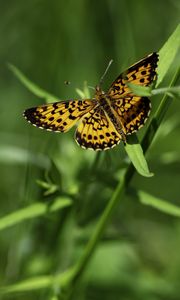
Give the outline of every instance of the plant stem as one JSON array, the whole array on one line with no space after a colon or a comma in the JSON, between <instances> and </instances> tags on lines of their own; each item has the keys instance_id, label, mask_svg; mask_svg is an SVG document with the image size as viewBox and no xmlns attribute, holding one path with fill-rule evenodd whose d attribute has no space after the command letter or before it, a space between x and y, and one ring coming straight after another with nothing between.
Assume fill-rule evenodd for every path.
<instances>
[{"instance_id":1,"label":"plant stem","mask_svg":"<svg viewBox=\"0 0 180 300\"><path fill-rule=\"evenodd\" d=\"M124 175L118 184L114 192L103 213L86 247L83 254L74 269L73 277L71 283L71 287L66 299L71 299L75 288L88 264L92 256L97 245L101 238L105 228L111 217L116 207L120 200L122 200L124 193L134 174L135 170L131 162L126 170ZM144 152L146 152L150 145L161 122L169 106L172 101L172 97L170 100L167 94L165 94L154 116L151 121L149 126L142 141ZM178 79L180 71L179 69L174 76L170 84L170 87L174 85Z\"/></svg>"}]
</instances>

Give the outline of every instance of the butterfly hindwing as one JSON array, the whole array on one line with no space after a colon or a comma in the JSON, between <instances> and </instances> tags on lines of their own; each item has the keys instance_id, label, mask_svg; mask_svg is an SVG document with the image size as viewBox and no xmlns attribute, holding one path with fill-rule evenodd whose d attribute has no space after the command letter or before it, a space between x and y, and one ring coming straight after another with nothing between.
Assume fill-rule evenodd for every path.
<instances>
[{"instance_id":1,"label":"butterfly hindwing","mask_svg":"<svg viewBox=\"0 0 180 300\"><path fill-rule=\"evenodd\" d=\"M123 132L124 130L125 135L131 134L135 132L141 128L145 123L148 118L149 114L150 114L151 106L150 100L146 97L135 96L132 96L124 98L112 101L112 106L113 108L116 112L123 127Z\"/></svg>"},{"instance_id":2,"label":"butterfly hindwing","mask_svg":"<svg viewBox=\"0 0 180 300\"><path fill-rule=\"evenodd\" d=\"M50 104L39 106L25 110L24 115L27 120L31 123L36 126L47 130L65 132L69 130L73 126L74 126L79 119L97 105L96 104L95 100L86 99L88 100L71 100L67 101L57 102Z\"/></svg>"},{"instance_id":3,"label":"butterfly hindwing","mask_svg":"<svg viewBox=\"0 0 180 300\"><path fill-rule=\"evenodd\" d=\"M82 147L87 149L87 148L95 150L104 150L112 148L120 142L121 138L120 134L118 133L113 124L110 120L109 118L101 107L97 107L92 110L85 115L78 127L76 131L75 138L78 144Z\"/></svg>"}]
</instances>

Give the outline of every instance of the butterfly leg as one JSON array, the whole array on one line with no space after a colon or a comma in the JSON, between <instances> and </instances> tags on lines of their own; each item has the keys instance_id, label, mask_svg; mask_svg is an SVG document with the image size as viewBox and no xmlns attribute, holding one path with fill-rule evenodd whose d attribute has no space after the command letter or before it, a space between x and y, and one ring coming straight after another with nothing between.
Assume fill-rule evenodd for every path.
<instances>
[{"instance_id":1,"label":"butterfly leg","mask_svg":"<svg viewBox=\"0 0 180 300\"><path fill-rule=\"evenodd\" d=\"M126 142L126 136L123 130L121 129L119 132L122 138L122 140L125 144Z\"/></svg>"}]
</instances>

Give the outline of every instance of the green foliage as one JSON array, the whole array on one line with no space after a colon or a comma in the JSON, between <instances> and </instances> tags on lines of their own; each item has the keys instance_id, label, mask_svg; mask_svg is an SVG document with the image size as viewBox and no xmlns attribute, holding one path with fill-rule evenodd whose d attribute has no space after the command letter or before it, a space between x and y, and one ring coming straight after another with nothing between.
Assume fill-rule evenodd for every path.
<instances>
[{"instance_id":1,"label":"green foliage","mask_svg":"<svg viewBox=\"0 0 180 300\"><path fill-rule=\"evenodd\" d=\"M174 61L174 59L176 56L179 50L180 46L180 24L179 24L176 29L170 37L166 42L159 52L160 64L159 62L158 69L158 74L157 86L162 82L168 71Z\"/></svg>"},{"instance_id":2,"label":"green foliage","mask_svg":"<svg viewBox=\"0 0 180 300\"><path fill-rule=\"evenodd\" d=\"M54 199L52 204L37 203L23 209L20 209L16 212L14 212L0 219L0 230L2 230L10 226L12 226L24 221L41 216L47 214L51 212L55 212L56 211L72 204L72 202L70 199L63 197L59 197Z\"/></svg>"},{"instance_id":3,"label":"green foliage","mask_svg":"<svg viewBox=\"0 0 180 300\"><path fill-rule=\"evenodd\" d=\"M45 99L48 103L50 99L51 102L58 101L59 101L59 99L53 95L47 92L39 87L25 76L18 68L11 64L8 64L9 69L13 72L16 77L21 81L24 86L28 89L36 96Z\"/></svg>"},{"instance_id":4,"label":"green foliage","mask_svg":"<svg viewBox=\"0 0 180 300\"><path fill-rule=\"evenodd\" d=\"M153 196L143 191L139 190L137 193L140 201L142 201L140 202L146 205L149 205L161 211L171 215L173 216L180 217L180 207L177 206L173 204L167 202L163 200Z\"/></svg>"},{"instance_id":5,"label":"green foliage","mask_svg":"<svg viewBox=\"0 0 180 300\"><path fill-rule=\"evenodd\" d=\"M125 149L132 163L136 169L139 174L146 177L150 177L153 176L153 173L149 172L149 170L145 157L143 153L143 150L137 139L136 135L133 135L129 140L131 141L131 145L128 141L126 145L125 144Z\"/></svg>"},{"instance_id":6,"label":"green foliage","mask_svg":"<svg viewBox=\"0 0 180 300\"><path fill-rule=\"evenodd\" d=\"M179 95L179 65L178 56L180 31L178 5L175 0L166 3L162 0L155 4L151 2L104 2L78 1L64 3L60 1L38 3L34 0L27 4L21 0L13 4L10 11L5 3L2 6L0 25L3 43L0 52L4 66L0 90L2 101L0 160L1 166L0 196L1 200L0 237L0 291L2 299L46 299L50 300L81 299L131 299L136 300L179 299L180 244L179 195L179 101L174 101ZM74 142L71 132L64 135L56 135L31 127L20 116L25 108L38 105L37 96L43 102L50 102L77 97L76 92L81 98L90 97L89 85L97 85L109 58L113 57L115 62L104 80L112 79L131 64L155 50L161 47L156 87L140 88L136 86L129 87L138 94L151 96L153 110L149 122L137 135L130 136L124 148L122 143L114 149L103 153L96 153L80 149ZM13 76L12 72L20 81L27 89L23 88ZM9 67L12 73L6 67L8 60L12 63ZM63 81L69 81L73 83L65 86ZM145 156L146 150L148 155L146 160ZM149 170L153 170L154 176Z\"/></svg>"}]
</instances>

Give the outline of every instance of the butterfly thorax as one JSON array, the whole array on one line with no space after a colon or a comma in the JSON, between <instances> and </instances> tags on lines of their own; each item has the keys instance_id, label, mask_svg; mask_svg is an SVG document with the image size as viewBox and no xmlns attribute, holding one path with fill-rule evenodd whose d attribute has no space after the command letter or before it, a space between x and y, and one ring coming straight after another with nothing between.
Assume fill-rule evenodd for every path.
<instances>
[{"instance_id":1,"label":"butterfly thorax","mask_svg":"<svg viewBox=\"0 0 180 300\"><path fill-rule=\"evenodd\" d=\"M126 140L125 133L123 130L123 127L117 114L113 107L112 102L109 95L104 92L98 85L96 88L96 90L95 97L97 101L98 102L100 107L105 113L109 118L114 125L115 129L122 135L122 139L125 141Z\"/></svg>"}]
</instances>

